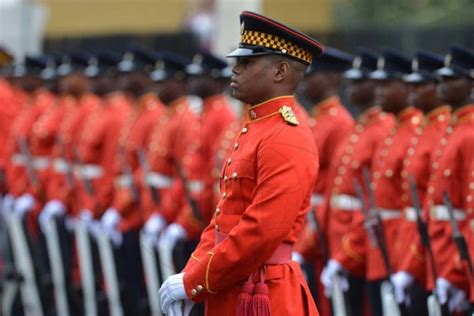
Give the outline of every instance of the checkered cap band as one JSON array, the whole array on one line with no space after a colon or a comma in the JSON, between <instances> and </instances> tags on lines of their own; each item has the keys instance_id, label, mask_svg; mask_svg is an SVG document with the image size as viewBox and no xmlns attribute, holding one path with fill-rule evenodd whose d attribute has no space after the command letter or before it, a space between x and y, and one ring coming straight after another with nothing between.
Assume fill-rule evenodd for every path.
<instances>
[{"instance_id":1,"label":"checkered cap band","mask_svg":"<svg viewBox=\"0 0 474 316\"><path fill-rule=\"evenodd\" d=\"M241 36L241 43L249 45L260 46L281 52L301 60L311 65L313 56L310 52L298 46L297 45L277 36L261 32L249 30L244 30Z\"/></svg>"}]
</instances>

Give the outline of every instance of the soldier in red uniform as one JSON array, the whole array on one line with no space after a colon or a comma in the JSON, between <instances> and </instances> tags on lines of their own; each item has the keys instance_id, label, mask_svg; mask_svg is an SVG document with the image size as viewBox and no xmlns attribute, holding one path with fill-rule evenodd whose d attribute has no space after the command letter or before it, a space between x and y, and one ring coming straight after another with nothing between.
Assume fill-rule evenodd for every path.
<instances>
[{"instance_id":1,"label":"soldier in red uniform","mask_svg":"<svg viewBox=\"0 0 474 316\"><path fill-rule=\"evenodd\" d=\"M173 248L178 239L182 239L176 250L181 250L177 258L179 262L178 269L182 269L197 244L203 228L208 225L212 216L213 202L213 189L215 181L212 175L214 148L223 131L236 119L228 98L224 93L225 86L220 83L226 75L227 63L223 60L209 53L197 53L193 59L193 63L187 66L188 82L188 94L199 97L202 102L202 109L199 114L199 129L198 134L193 136L191 147L183 159L183 170L189 183L190 194L199 207L199 213L198 219L187 202L180 211L175 223L167 228L162 237L163 242L167 242L169 246Z\"/></svg>"},{"instance_id":2,"label":"soldier in red uniform","mask_svg":"<svg viewBox=\"0 0 474 316\"><path fill-rule=\"evenodd\" d=\"M417 192L420 202L424 200L429 176L430 164L430 159L433 153L432 149L439 140L450 122L450 107L442 104L441 100L437 97L437 78L435 71L443 66L443 57L424 51L417 51L412 64L413 72L403 79L413 87L409 97L410 103L423 111L426 116L423 126L423 133L412 138L401 173L403 194L401 198L404 204L403 211L404 215L399 228L400 233L397 241L399 248L396 255L399 259L399 263L396 268L397 272L391 278L396 290L398 303L405 303L409 311L414 315L428 314L426 301L428 296L425 290L425 275L426 271L424 250L412 245L416 239L419 243L419 234L416 222L416 211L413 206L412 194L410 190L409 177L413 177L417 185ZM410 245L408 251L405 245Z\"/></svg>"},{"instance_id":3,"label":"soldier in red uniform","mask_svg":"<svg viewBox=\"0 0 474 316\"><path fill-rule=\"evenodd\" d=\"M176 164L183 165L185 156L192 140L199 131L197 117L190 107L190 100L187 96L186 75L185 69L189 63L187 59L173 54L162 52L157 57L157 67L151 74L151 79L159 85L159 97L166 107L165 112L153 129L147 147L147 160L150 166L150 170L145 170L144 165L138 173L141 181L141 192L145 223L144 232L157 240L161 231L169 224L173 223L184 203L182 183L178 180L176 168Z\"/></svg>"},{"instance_id":4,"label":"soldier in red uniform","mask_svg":"<svg viewBox=\"0 0 474 316\"><path fill-rule=\"evenodd\" d=\"M320 234L326 241L327 223L324 195L329 185L329 171L334 162L336 150L342 141L354 126L354 120L341 101L337 94L342 78L342 73L350 68L353 60L353 56L333 48L327 48L320 57L315 58L299 88L300 97L312 105L313 114L308 123L313 132L318 150L320 167L316 184L314 188L311 203L311 216L316 216L316 222L320 224L320 232L305 233L306 239L302 241L302 248L311 249L311 251L303 251L298 245L296 249L305 253L305 260L311 263L312 267L305 268L307 275L311 275L311 285L316 279L317 304L321 315L329 315L329 305L323 294L323 288L319 280L319 276L323 268L325 259L321 250L324 246L318 243L319 238L314 239ZM315 220L308 220L305 232L313 230L309 224ZM295 258L299 258L297 253Z\"/></svg>"},{"instance_id":5,"label":"soldier in red uniform","mask_svg":"<svg viewBox=\"0 0 474 316\"><path fill-rule=\"evenodd\" d=\"M349 97L352 104L362 111L358 118L355 126L349 134L345 137L336 153L335 160L328 175L332 182L328 187L326 197L328 201L325 211L328 222L327 232L329 247L329 254L334 258L343 249L349 252L344 237L350 230L353 222L359 222L362 216L360 206L360 201L355 192L353 182L353 178L362 179L362 172L364 168L371 168L373 155L377 147L387 135L389 130L393 125L393 117L382 111L381 106L374 106L375 82L367 77L370 72L376 70L377 60L377 55L367 50L361 50L354 62L353 68L345 73L345 78L350 80ZM347 272L349 306L354 314L362 314L364 298L365 255L355 256L351 262L342 262ZM327 288L326 292L331 294L332 280L326 275L330 269L326 268L321 278ZM328 265L334 265L336 261L331 260Z\"/></svg>"},{"instance_id":6,"label":"soldier in red uniform","mask_svg":"<svg viewBox=\"0 0 474 316\"><path fill-rule=\"evenodd\" d=\"M411 61L400 53L388 50L384 52L383 58L379 59L379 69L370 74L370 78L377 81L376 98L375 103L381 105L383 110L397 115L397 122L377 148L372 159L371 166L376 207L383 222L384 234L392 268L396 266L395 249L397 228L401 219L402 214L400 197L402 193L401 180L401 170L407 149L413 136L421 132L422 113L408 104L409 87L403 82L402 77L411 72ZM388 272L384 266L380 249L374 247L372 241L366 237L366 233L363 229L363 223L353 219L353 227L343 238L342 249L335 256L335 264L328 265L328 277L338 273L343 270L342 265L349 266L351 261L358 261L366 257L366 276L369 301L371 312L375 315L382 315L380 289L382 280L388 278Z\"/></svg>"},{"instance_id":7,"label":"soldier in red uniform","mask_svg":"<svg viewBox=\"0 0 474 316\"><path fill-rule=\"evenodd\" d=\"M452 232L446 207L443 202L443 193L447 192L451 200L454 214L460 228L468 237L473 238L467 220L472 217L473 182L474 166L474 146L473 129L474 107L472 103L472 71L474 67L474 56L473 52L458 46L452 46L446 61L446 66L437 71L442 79L438 90L441 99L452 106L454 112L451 126L447 127L438 145L433 148L434 155L432 157L430 174L425 201L425 215L429 217L428 231L433 250L437 275L435 284L440 303L448 305L450 311L465 311L468 307L469 279L473 277L467 273L465 263L461 261L460 256L452 239ZM470 249L472 252L472 239L470 239ZM429 286L433 287L432 279Z\"/></svg>"},{"instance_id":8,"label":"soldier in red uniform","mask_svg":"<svg viewBox=\"0 0 474 316\"><path fill-rule=\"evenodd\" d=\"M312 58L322 52L321 44L301 33L260 15L245 11L241 15L242 31L241 45L228 57L237 57L237 63L234 67L231 86L234 97L250 105L249 120L239 133L220 173L222 195L210 224L201 235L201 241L182 273L170 277L159 290L163 312L182 315L181 304L185 304L186 315L193 302L206 301L206 315L248 315L253 308L256 315L279 315L319 315L298 264L291 261L292 248L303 226L310 204L311 191L317 175L317 151L309 127L299 123L299 118L294 111L294 92Z\"/></svg>"}]
</instances>

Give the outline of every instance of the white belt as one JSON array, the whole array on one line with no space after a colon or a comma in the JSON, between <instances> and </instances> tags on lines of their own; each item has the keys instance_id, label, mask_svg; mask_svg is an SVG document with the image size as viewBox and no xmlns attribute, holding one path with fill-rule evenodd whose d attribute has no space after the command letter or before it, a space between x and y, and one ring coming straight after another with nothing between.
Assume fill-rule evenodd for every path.
<instances>
[{"instance_id":1,"label":"white belt","mask_svg":"<svg viewBox=\"0 0 474 316\"><path fill-rule=\"evenodd\" d=\"M133 176L124 174L117 176L114 181L114 185L116 188L131 187L133 184Z\"/></svg>"},{"instance_id":2,"label":"white belt","mask_svg":"<svg viewBox=\"0 0 474 316\"><path fill-rule=\"evenodd\" d=\"M104 171L102 167L98 165L94 164L84 164L75 168L75 172L78 177L82 179L86 179L90 180L99 178L103 176Z\"/></svg>"},{"instance_id":3,"label":"white belt","mask_svg":"<svg viewBox=\"0 0 474 316\"><path fill-rule=\"evenodd\" d=\"M17 165L25 165L27 160L25 155L17 153L16 153L14 154L13 154L10 160L12 164Z\"/></svg>"},{"instance_id":4,"label":"white belt","mask_svg":"<svg viewBox=\"0 0 474 316\"><path fill-rule=\"evenodd\" d=\"M72 169L70 165L65 159L61 158L56 158L55 160L54 158L53 165L54 171L56 171L58 173L63 173L63 174L68 172Z\"/></svg>"},{"instance_id":5,"label":"white belt","mask_svg":"<svg viewBox=\"0 0 474 316\"><path fill-rule=\"evenodd\" d=\"M377 208L377 211L381 219L384 220L396 219L401 218L402 214L401 210L397 209L393 209Z\"/></svg>"},{"instance_id":6,"label":"white belt","mask_svg":"<svg viewBox=\"0 0 474 316\"><path fill-rule=\"evenodd\" d=\"M33 157L32 161L32 165L35 170L42 170L46 169L49 165L49 158L44 156L36 156L38 157Z\"/></svg>"},{"instance_id":7,"label":"white belt","mask_svg":"<svg viewBox=\"0 0 474 316\"><path fill-rule=\"evenodd\" d=\"M404 208L404 216L407 221L412 222L416 222L417 218L417 212L415 208L413 207L408 207Z\"/></svg>"},{"instance_id":8,"label":"white belt","mask_svg":"<svg viewBox=\"0 0 474 316\"><path fill-rule=\"evenodd\" d=\"M347 211L357 211L361 209L362 205L361 200L353 196L345 194L340 194L338 195L332 195L331 198L330 203L332 208Z\"/></svg>"},{"instance_id":9,"label":"white belt","mask_svg":"<svg viewBox=\"0 0 474 316\"><path fill-rule=\"evenodd\" d=\"M154 172L148 172L146 175L145 180L147 184L148 185L155 188L170 188L172 184L172 180L171 177L158 173Z\"/></svg>"},{"instance_id":10,"label":"white belt","mask_svg":"<svg viewBox=\"0 0 474 316\"><path fill-rule=\"evenodd\" d=\"M449 213L447 207L444 205L435 205L430 208L430 218L434 220L441 221L448 221L449 219ZM454 217L457 221L465 220L466 216L465 212L461 209L453 209L453 213Z\"/></svg>"},{"instance_id":11,"label":"white belt","mask_svg":"<svg viewBox=\"0 0 474 316\"><path fill-rule=\"evenodd\" d=\"M311 202L310 200L311 206L318 206L322 204L323 204L324 200L324 196L320 194L312 194L311 197Z\"/></svg>"},{"instance_id":12,"label":"white belt","mask_svg":"<svg viewBox=\"0 0 474 316\"><path fill-rule=\"evenodd\" d=\"M188 186L189 190L193 193L199 193L203 191L204 189L204 184L202 181L196 180L190 180L192 181L188 181Z\"/></svg>"}]
</instances>

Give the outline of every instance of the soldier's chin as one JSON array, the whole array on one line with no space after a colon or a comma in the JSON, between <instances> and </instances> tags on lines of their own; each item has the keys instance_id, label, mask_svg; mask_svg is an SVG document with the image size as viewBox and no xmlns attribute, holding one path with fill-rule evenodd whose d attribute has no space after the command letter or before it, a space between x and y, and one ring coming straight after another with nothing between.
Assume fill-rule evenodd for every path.
<instances>
[{"instance_id":1,"label":"soldier's chin","mask_svg":"<svg viewBox=\"0 0 474 316\"><path fill-rule=\"evenodd\" d=\"M240 93L238 89L232 88L231 87L231 92L233 97L238 100L244 102L245 102L245 96Z\"/></svg>"}]
</instances>

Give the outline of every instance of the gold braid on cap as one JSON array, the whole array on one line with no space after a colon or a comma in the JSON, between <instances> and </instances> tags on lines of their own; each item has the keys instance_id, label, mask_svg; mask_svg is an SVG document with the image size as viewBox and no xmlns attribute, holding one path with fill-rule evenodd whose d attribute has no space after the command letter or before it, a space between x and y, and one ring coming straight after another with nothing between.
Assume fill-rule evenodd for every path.
<instances>
[{"instance_id":1,"label":"gold braid on cap","mask_svg":"<svg viewBox=\"0 0 474 316\"><path fill-rule=\"evenodd\" d=\"M286 54L303 61L311 65L313 56L310 52L293 43L289 42L289 41L274 35L256 31L248 30L243 30L241 37L241 43L249 45L260 46L279 51L284 54Z\"/></svg>"}]
</instances>

